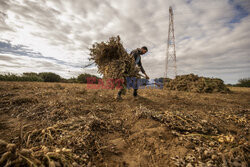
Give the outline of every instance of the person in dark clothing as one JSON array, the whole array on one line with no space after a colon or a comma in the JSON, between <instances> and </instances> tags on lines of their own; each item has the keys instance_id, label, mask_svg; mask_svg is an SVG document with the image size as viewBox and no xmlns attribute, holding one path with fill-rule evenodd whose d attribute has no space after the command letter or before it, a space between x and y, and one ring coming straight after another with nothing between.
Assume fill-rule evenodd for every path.
<instances>
[{"instance_id":1,"label":"person in dark clothing","mask_svg":"<svg viewBox=\"0 0 250 167\"><path fill-rule=\"evenodd\" d=\"M144 69L141 62L141 55L145 54L145 52L146 54L148 50L146 46L143 46L143 47L135 49L136 50L131 51L130 55L134 57L135 62L135 66L138 66L139 67L141 72L145 75L146 79L150 79L149 78ZM124 92L126 91L124 87L122 88L118 91L117 98L117 99L121 99L121 95L126 93ZM136 97L137 97L137 90L139 89L135 88L134 89L133 96Z\"/></svg>"}]
</instances>

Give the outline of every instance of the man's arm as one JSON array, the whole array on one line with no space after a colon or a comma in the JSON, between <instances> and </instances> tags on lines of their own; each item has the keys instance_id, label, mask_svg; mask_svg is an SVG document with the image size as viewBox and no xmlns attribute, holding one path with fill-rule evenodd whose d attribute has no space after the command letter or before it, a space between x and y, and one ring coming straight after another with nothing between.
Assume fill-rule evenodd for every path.
<instances>
[{"instance_id":1,"label":"man's arm","mask_svg":"<svg viewBox=\"0 0 250 167\"><path fill-rule=\"evenodd\" d=\"M141 58L137 64L140 68L142 72L146 77L148 80L149 78L146 73L142 65L141 60ZM140 56L138 52L138 50L134 50L130 53L134 58L136 62L137 56Z\"/></svg>"},{"instance_id":2,"label":"man's arm","mask_svg":"<svg viewBox=\"0 0 250 167\"><path fill-rule=\"evenodd\" d=\"M150 79L149 78L144 69L142 65L141 60L140 60L138 64L138 65L140 68L142 72L146 77L146 79Z\"/></svg>"},{"instance_id":3,"label":"man's arm","mask_svg":"<svg viewBox=\"0 0 250 167\"><path fill-rule=\"evenodd\" d=\"M145 71L142 65L141 60L138 62L138 65L140 68L143 74L145 74Z\"/></svg>"}]
</instances>

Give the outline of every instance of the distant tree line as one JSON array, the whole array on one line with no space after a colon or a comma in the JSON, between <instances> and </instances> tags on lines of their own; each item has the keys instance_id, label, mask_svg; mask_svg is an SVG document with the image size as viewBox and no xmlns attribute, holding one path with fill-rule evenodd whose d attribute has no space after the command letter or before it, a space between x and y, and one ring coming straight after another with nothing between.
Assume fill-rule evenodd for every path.
<instances>
[{"instance_id":1,"label":"distant tree line","mask_svg":"<svg viewBox=\"0 0 250 167\"><path fill-rule=\"evenodd\" d=\"M71 77L73 78L66 79L57 74L50 72L45 72L37 73L31 72L27 72L20 75L14 74L8 73L10 74L0 74L0 81L20 81L39 82L55 82L74 83L87 83L87 78L90 77L95 77L98 79L100 78L96 76L86 73L81 74L76 77ZM241 78L243 79L239 79L237 84L228 84L228 86L246 87L250 87L250 78ZM155 81L160 82L168 82L172 79L166 78L156 78Z\"/></svg>"},{"instance_id":2,"label":"distant tree line","mask_svg":"<svg viewBox=\"0 0 250 167\"><path fill-rule=\"evenodd\" d=\"M100 78L94 75L88 74L86 73L78 75L80 76L69 78L71 79L66 79L57 74L50 72L45 72L37 73L31 72L27 72L20 75L14 74L8 73L10 74L0 74L0 81L21 81L38 82L56 82L73 83L87 83L87 78L90 77L96 77L97 79Z\"/></svg>"}]
</instances>

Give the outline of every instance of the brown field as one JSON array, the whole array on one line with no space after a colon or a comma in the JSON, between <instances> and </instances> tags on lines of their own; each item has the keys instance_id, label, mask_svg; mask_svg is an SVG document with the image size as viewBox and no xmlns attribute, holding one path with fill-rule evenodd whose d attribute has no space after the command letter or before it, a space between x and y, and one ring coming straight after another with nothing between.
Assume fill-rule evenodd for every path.
<instances>
[{"instance_id":1,"label":"brown field","mask_svg":"<svg viewBox=\"0 0 250 167\"><path fill-rule=\"evenodd\" d=\"M134 101L131 90L129 90L122 101L113 100L118 90L94 90L86 89L86 85L80 84L46 83L14 82L0 82L0 138L10 143L15 143L18 147L15 154L24 159L18 163L38 164L42 163L46 166L72 166L139 166L143 167L168 166L245 166L249 165L249 133L250 89L231 87L232 94L204 94L152 89L138 90L140 97ZM22 154L21 150L25 148L31 150L30 154ZM0 157L6 151L0 148ZM0 160L0 165L5 163ZM10 158L9 162L15 160Z\"/></svg>"}]
</instances>

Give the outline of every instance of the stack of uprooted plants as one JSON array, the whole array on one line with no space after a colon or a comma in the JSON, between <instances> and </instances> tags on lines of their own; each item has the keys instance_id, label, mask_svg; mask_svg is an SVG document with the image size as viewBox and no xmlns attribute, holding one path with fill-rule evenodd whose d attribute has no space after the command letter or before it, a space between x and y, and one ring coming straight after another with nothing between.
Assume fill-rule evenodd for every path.
<instances>
[{"instance_id":1,"label":"stack of uprooted plants","mask_svg":"<svg viewBox=\"0 0 250 167\"><path fill-rule=\"evenodd\" d=\"M135 76L139 73L135 66L135 62L133 58L127 53L120 40L119 36L115 37L111 37L107 42L102 42L93 44L92 48L90 48L90 60L94 61L98 68L98 72L102 74L104 78L109 78L116 79Z\"/></svg>"},{"instance_id":2,"label":"stack of uprooted plants","mask_svg":"<svg viewBox=\"0 0 250 167\"><path fill-rule=\"evenodd\" d=\"M176 76L176 78L168 81L169 82L165 82L165 87L170 89L171 90L185 91L189 92L206 93L212 93L216 92L227 93L230 91L226 86L223 81L223 80L216 78L199 77L198 75L190 74L186 75L184 75Z\"/></svg>"},{"instance_id":3,"label":"stack of uprooted plants","mask_svg":"<svg viewBox=\"0 0 250 167\"><path fill-rule=\"evenodd\" d=\"M51 167L70 166L74 167L83 166L91 166L90 159L89 155L96 154L95 158L102 159L101 152L108 151L109 148L102 148L101 136L106 132L106 129L113 130L114 126L97 117L93 115L92 116L88 115L87 117L71 118L64 121L60 121L46 128L40 128L23 133L21 132L18 140L16 144L10 143L0 139L0 166L31 166L29 167L38 166L47 166ZM95 162L97 160L93 159L91 160Z\"/></svg>"}]
</instances>

